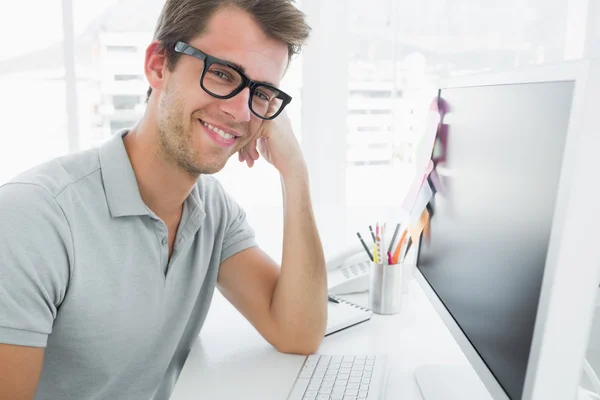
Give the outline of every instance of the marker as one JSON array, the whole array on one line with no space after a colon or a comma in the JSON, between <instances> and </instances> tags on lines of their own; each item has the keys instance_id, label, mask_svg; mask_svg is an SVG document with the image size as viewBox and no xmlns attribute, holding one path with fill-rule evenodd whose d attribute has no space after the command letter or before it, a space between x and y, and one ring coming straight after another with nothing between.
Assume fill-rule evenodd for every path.
<instances>
[{"instance_id":1,"label":"marker","mask_svg":"<svg viewBox=\"0 0 600 400\"><path fill-rule=\"evenodd\" d=\"M338 304L339 304L339 301L334 298L330 295L328 295L328 301Z\"/></svg>"}]
</instances>

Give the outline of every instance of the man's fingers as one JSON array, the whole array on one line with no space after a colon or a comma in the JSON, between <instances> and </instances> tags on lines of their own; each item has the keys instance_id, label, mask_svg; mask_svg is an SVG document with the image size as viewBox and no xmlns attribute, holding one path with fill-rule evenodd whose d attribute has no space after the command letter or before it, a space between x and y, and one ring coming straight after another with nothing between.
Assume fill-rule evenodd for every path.
<instances>
[{"instance_id":1,"label":"man's fingers","mask_svg":"<svg viewBox=\"0 0 600 400\"><path fill-rule=\"evenodd\" d=\"M258 138L250 141L245 147L247 153L253 160L257 160L259 158L259 154L256 147L257 147L257 142Z\"/></svg>"},{"instance_id":2,"label":"man's fingers","mask_svg":"<svg viewBox=\"0 0 600 400\"><path fill-rule=\"evenodd\" d=\"M251 154L250 149L254 149L255 154L256 152L256 145L254 144L250 147L248 147L252 144L250 142L249 144L242 148L238 151L238 159L241 163L245 161L247 163L248 167L252 168L254 164L254 161L259 157L253 158L255 157Z\"/></svg>"}]
</instances>

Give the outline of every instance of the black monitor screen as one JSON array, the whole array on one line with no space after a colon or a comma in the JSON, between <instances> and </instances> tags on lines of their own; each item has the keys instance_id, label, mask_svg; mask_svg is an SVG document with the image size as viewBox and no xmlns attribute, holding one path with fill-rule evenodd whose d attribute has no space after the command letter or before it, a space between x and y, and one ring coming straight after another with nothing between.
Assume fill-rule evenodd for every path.
<instances>
[{"instance_id":1,"label":"black monitor screen","mask_svg":"<svg viewBox=\"0 0 600 400\"><path fill-rule=\"evenodd\" d=\"M440 153L444 159L436 167L441 183L431 203L433 212L430 222L430 242L422 236L417 265L422 274L509 397L514 400L521 399L536 317L561 169L574 85L572 81L498 85L442 89L440 97L447 106L445 146Z\"/></svg>"}]
</instances>

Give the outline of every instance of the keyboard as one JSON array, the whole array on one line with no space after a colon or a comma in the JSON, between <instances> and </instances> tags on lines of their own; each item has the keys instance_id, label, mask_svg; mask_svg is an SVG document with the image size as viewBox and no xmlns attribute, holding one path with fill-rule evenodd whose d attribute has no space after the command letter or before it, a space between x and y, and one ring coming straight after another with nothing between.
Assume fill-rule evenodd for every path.
<instances>
[{"instance_id":1,"label":"keyboard","mask_svg":"<svg viewBox=\"0 0 600 400\"><path fill-rule=\"evenodd\" d=\"M287 399L289 400L383 400L386 371L386 355L321 355L317 354L308 356Z\"/></svg>"}]
</instances>

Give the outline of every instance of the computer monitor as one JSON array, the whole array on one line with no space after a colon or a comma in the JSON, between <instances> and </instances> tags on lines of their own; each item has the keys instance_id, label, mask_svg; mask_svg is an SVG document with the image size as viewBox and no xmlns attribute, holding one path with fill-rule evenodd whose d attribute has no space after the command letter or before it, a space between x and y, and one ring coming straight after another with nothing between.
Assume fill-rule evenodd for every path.
<instances>
[{"instance_id":1,"label":"computer monitor","mask_svg":"<svg viewBox=\"0 0 600 400\"><path fill-rule=\"evenodd\" d=\"M600 236L596 230L600 217L599 173L600 126L597 122L600 111L594 107L600 97L600 65L596 60L533 67L502 73L490 73L449 79L439 90L439 99L445 132L442 160L435 167L441 183L431 203L430 241L423 236L418 247L416 276L487 390L485 396L495 400L565 400L574 398L579 382L598 279ZM426 367L416 373L418 383L426 400L454 399L448 393L470 392L472 386L448 369L430 369Z\"/></svg>"}]
</instances>

